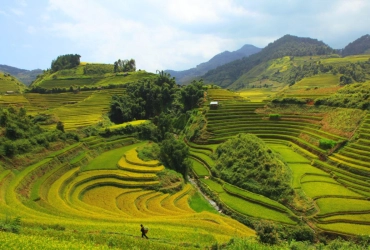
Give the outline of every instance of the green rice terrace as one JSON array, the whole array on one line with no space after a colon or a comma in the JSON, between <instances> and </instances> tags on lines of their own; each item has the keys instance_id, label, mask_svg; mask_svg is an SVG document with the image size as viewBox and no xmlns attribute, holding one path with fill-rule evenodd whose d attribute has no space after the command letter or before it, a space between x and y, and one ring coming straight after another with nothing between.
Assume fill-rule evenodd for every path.
<instances>
[{"instance_id":1,"label":"green rice terrace","mask_svg":"<svg viewBox=\"0 0 370 250\"><path fill-rule=\"evenodd\" d=\"M304 249L311 244L330 244L330 240L339 237L364 243L368 239L370 230L370 129L368 78L357 84L338 85L340 74L314 74L303 78L291 85L269 79L259 79L260 69L256 68L247 74L249 85L234 91L197 81L185 86L177 86L175 80L165 73L153 74L143 71L113 72L113 65L81 63L73 68L45 72L25 91L9 76L0 77L0 154L0 245L6 249L246 249L270 249L266 244L277 244L276 249ZM322 65L347 65L350 60L368 62L368 56L354 56L346 59L336 58L296 57L293 64L302 65L310 60L319 60ZM285 72L292 66L290 57L268 61L267 72ZM140 223L149 228L148 240L141 239L139 229ZM299 248L294 248L296 242L307 242ZM358 97L363 101L359 107Z\"/></svg>"}]
</instances>

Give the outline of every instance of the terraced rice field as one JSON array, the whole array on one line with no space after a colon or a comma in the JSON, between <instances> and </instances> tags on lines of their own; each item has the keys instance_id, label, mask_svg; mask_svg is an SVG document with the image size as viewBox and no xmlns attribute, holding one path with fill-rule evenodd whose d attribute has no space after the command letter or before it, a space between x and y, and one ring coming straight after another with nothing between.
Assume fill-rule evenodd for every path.
<instances>
[{"instance_id":1,"label":"terraced rice field","mask_svg":"<svg viewBox=\"0 0 370 250\"><path fill-rule=\"evenodd\" d=\"M322 116L317 114L296 114L282 113L280 120L270 120L268 116L254 112L258 108L264 107L264 103L225 99L219 102L218 108L208 110L206 114L207 124L207 130L210 134L210 138L201 145L189 143L191 155L202 164L194 164L193 171L202 183L206 184L209 189L218 194L221 201L231 209L246 216L262 218L263 216L249 204L237 200L246 197L249 191L243 190L231 194L227 183L221 184L205 173L214 162L210 157L210 151L205 150L207 143L218 144L239 133L252 133L265 140L269 147L281 156L291 169L292 179L292 186L300 196L306 199L307 204L304 209L310 211L304 220L313 222L317 231L323 230L341 234L366 234L366 230L370 230L370 212L369 208L370 186L370 163L370 115L366 116L357 130L356 136L342 148L333 153L320 149L317 142L321 139L328 139L340 142L346 139L319 129ZM329 75L306 79L296 85L303 87L311 86L314 82L319 87L332 83L335 79ZM259 199L248 195L247 202L255 201L266 209L271 209L271 205L260 197ZM279 217L281 222L294 218L291 211L287 209L284 215ZM279 221L278 217L271 215L269 219ZM212 92L207 95L212 101ZM234 204L245 204L240 206ZM268 214L267 210L263 210Z\"/></svg>"},{"instance_id":2,"label":"terraced rice field","mask_svg":"<svg viewBox=\"0 0 370 250\"><path fill-rule=\"evenodd\" d=\"M329 139L342 142L345 138L320 130L320 126L318 123L323 117L314 115L281 114L280 120L271 120L267 115L256 113L256 109L264 107L264 103L253 103L242 101L225 101L220 103L218 108L209 110L206 114L207 122L207 131L211 134L207 142L210 143L219 143L239 133L252 133L266 140L274 139L290 141L312 152L319 154L326 152L318 147L318 143L320 139ZM313 139L309 141L302 139L306 137ZM314 145L312 141L318 142Z\"/></svg>"},{"instance_id":3,"label":"terraced rice field","mask_svg":"<svg viewBox=\"0 0 370 250\"><path fill-rule=\"evenodd\" d=\"M53 115L55 119L63 122L66 130L73 130L95 124L102 120L103 114L107 113L112 95L125 93L123 89L106 89L108 90L92 91L83 91L76 93L67 92L69 93L49 94L41 94L29 93L24 95L24 96L28 102L26 107L29 112L34 115L38 113L43 113ZM51 125L54 129L55 125Z\"/></svg>"},{"instance_id":4,"label":"terraced rice field","mask_svg":"<svg viewBox=\"0 0 370 250\"><path fill-rule=\"evenodd\" d=\"M135 242L134 234L139 236L139 226L141 222L150 228L149 236L158 240L148 244L154 248L168 249L175 244L181 249L181 243L190 246L208 246L216 242L227 242L231 237L240 236L254 236L254 231L231 219L213 213L205 212L197 213L189 205L188 200L194 189L190 184L185 184L180 191L169 193L157 192L155 187L160 183L156 174L164 168L157 162L144 162L137 157L135 149L146 142L136 144L105 152L93 160L85 167L72 165L67 162L63 163L59 160L73 150L77 152L87 146L83 143L79 143L68 148L55 153L41 162L28 167L19 173L14 173L0 167L0 216L7 214L21 217L23 223L29 225L62 225L75 234L76 237L91 236L102 230L113 231L115 236L130 242ZM10 241L4 241L5 234L1 232L0 241L4 245L10 246ZM58 247L64 243L56 239L50 243ZM27 235L30 239L39 236L35 235ZM16 247L19 242L15 240L12 245ZM24 235L18 239L26 240ZM121 159L128 160L125 164ZM37 180L33 176L40 176ZM152 171L143 171L151 168Z\"/></svg>"},{"instance_id":5,"label":"terraced rice field","mask_svg":"<svg viewBox=\"0 0 370 250\"><path fill-rule=\"evenodd\" d=\"M296 83L288 88L284 89L283 93L289 97L312 98L312 99L327 96L334 93L340 89L339 82L340 84L339 75L325 74L321 74L306 78Z\"/></svg>"}]
</instances>

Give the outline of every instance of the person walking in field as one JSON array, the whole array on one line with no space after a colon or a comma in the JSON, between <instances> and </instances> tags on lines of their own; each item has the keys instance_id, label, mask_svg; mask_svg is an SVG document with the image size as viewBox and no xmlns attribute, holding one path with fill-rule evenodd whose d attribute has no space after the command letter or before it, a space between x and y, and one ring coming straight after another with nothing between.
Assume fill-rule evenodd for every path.
<instances>
[{"instance_id":1,"label":"person walking in field","mask_svg":"<svg viewBox=\"0 0 370 250\"><path fill-rule=\"evenodd\" d=\"M147 230L149 229L145 228L144 227L141 223L140 227L141 225L142 238L146 237L144 238L148 239L148 236L147 238L146 233L149 231Z\"/></svg>"}]
</instances>

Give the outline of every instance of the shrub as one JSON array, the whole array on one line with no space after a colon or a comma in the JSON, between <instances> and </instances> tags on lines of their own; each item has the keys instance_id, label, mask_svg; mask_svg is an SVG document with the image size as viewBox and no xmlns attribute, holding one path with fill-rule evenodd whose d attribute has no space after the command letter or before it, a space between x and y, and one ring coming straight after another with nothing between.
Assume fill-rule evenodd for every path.
<instances>
[{"instance_id":1,"label":"shrub","mask_svg":"<svg viewBox=\"0 0 370 250\"><path fill-rule=\"evenodd\" d=\"M319 147L325 150L330 149L332 149L337 143L335 141L328 139L320 139L319 142Z\"/></svg>"},{"instance_id":2,"label":"shrub","mask_svg":"<svg viewBox=\"0 0 370 250\"><path fill-rule=\"evenodd\" d=\"M278 233L274 224L270 222L261 222L257 225L256 230L256 231L259 241L263 243L270 244L276 244L279 242L279 238Z\"/></svg>"},{"instance_id":3,"label":"shrub","mask_svg":"<svg viewBox=\"0 0 370 250\"><path fill-rule=\"evenodd\" d=\"M19 233L21 225L21 221L20 217L16 217L13 219L10 218L12 217L6 216L5 220L1 222L0 223L0 231L16 233Z\"/></svg>"},{"instance_id":4,"label":"shrub","mask_svg":"<svg viewBox=\"0 0 370 250\"><path fill-rule=\"evenodd\" d=\"M281 116L280 114L269 114L269 119L272 120L280 120Z\"/></svg>"}]
</instances>

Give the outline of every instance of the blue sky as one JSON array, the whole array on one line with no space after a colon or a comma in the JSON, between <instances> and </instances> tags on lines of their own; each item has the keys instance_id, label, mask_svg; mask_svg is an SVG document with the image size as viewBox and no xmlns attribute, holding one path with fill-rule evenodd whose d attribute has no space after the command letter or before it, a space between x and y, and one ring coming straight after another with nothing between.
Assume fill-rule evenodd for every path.
<instances>
[{"instance_id":1,"label":"blue sky","mask_svg":"<svg viewBox=\"0 0 370 250\"><path fill-rule=\"evenodd\" d=\"M118 59L135 59L137 68L153 72L166 69L185 70L208 60L217 54L226 50L234 51L246 44L252 44L261 48L286 34L319 39L335 49L341 48L363 35L370 33L370 1L365 0L223 0L62 0L2 0L0 6L0 63L26 69L48 69L51 61L59 55L76 53L81 55L81 61L89 62L112 63Z\"/></svg>"}]
</instances>

